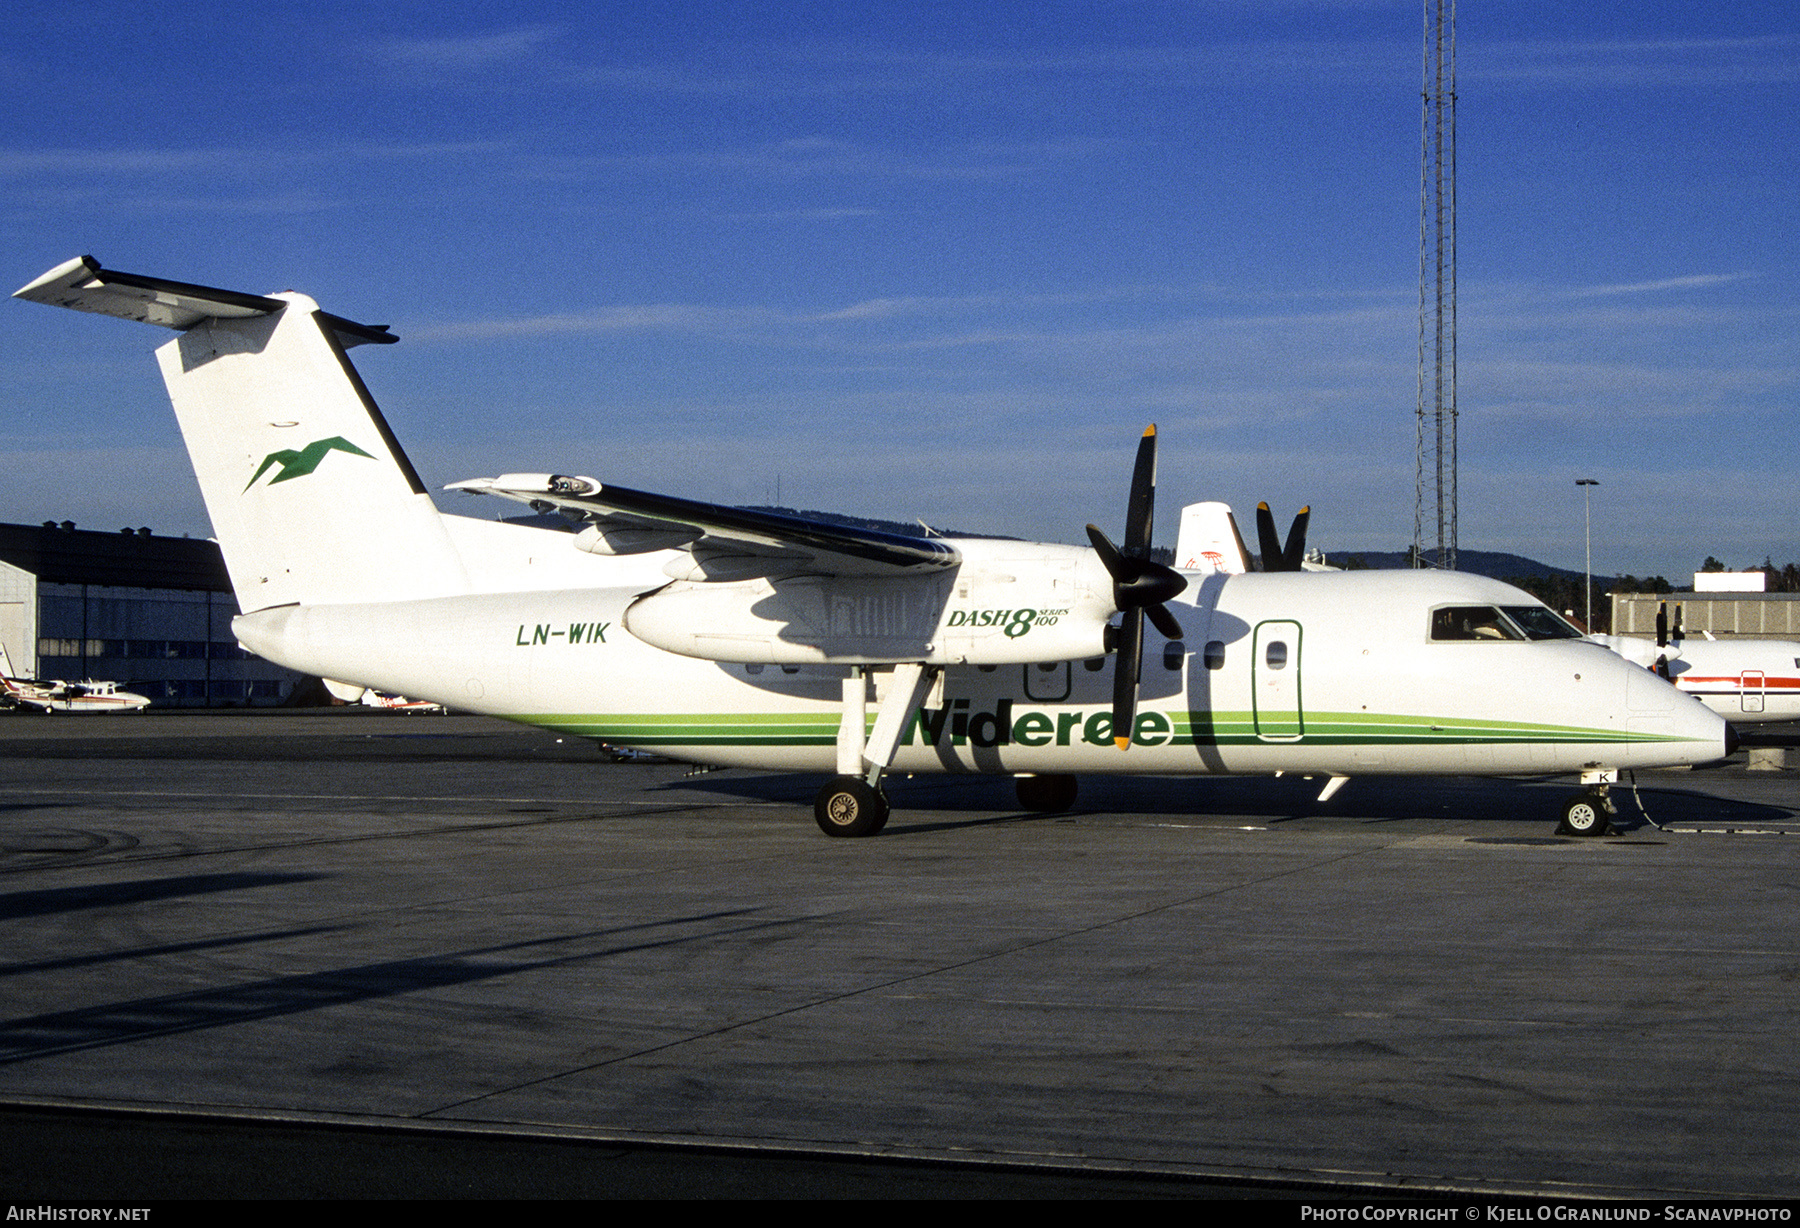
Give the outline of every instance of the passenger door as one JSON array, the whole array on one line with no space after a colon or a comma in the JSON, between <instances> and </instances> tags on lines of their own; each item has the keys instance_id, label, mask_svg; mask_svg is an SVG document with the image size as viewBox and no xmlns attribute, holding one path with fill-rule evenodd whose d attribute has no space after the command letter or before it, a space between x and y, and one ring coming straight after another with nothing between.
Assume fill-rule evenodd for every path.
<instances>
[{"instance_id":1,"label":"passenger door","mask_svg":"<svg viewBox=\"0 0 1800 1228\"><path fill-rule=\"evenodd\" d=\"M1254 721L1258 737L1263 741L1288 742L1300 740L1304 733L1300 671L1302 631L1298 623L1284 620L1259 623L1254 632L1253 680L1252 695Z\"/></svg>"}]
</instances>

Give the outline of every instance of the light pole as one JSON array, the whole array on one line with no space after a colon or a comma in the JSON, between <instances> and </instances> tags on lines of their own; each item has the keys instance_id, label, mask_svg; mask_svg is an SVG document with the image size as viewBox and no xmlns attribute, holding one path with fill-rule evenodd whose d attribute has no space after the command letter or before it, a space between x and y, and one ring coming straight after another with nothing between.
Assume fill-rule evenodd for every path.
<instances>
[{"instance_id":1,"label":"light pole","mask_svg":"<svg viewBox=\"0 0 1800 1228\"><path fill-rule=\"evenodd\" d=\"M1584 594L1586 601L1586 625L1590 635L1593 631L1592 608L1591 512L1591 488L1600 484L1596 479L1576 479L1576 486L1583 488L1584 502L1584 514L1586 533L1586 557Z\"/></svg>"}]
</instances>

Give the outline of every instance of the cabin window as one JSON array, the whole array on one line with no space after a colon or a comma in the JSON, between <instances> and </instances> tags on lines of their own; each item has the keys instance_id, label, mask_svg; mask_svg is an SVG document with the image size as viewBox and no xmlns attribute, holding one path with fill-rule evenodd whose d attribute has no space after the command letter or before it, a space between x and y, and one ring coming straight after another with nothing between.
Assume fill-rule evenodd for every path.
<instances>
[{"instance_id":1,"label":"cabin window","mask_svg":"<svg viewBox=\"0 0 1800 1228\"><path fill-rule=\"evenodd\" d=\"M1203 654L1204 665L1209 670L1218 670L1223 668L1225 663L1225 645L1223 641L1213 640L1206 643Z\"/></svg>"},{"instance_id":2,"label":"cabin window","mask_svg":"<svg viewBox=\"0 0 1800 1228\"><path fill-rule=\"evenodd\" d=\"M1036 667L1040 672L1047 673L1054 673L1058 668L1060 663L1052 662L1048 663L1039 663Z\"/></svg>"},{"instance_id":3,"label":"cabin window","mask_svg":"<svg viewBox=\"0 0 1800 1228\"><path fill-rule=\"evenodd\" d=\"M801 668L797 665L781 665L782 672L789 675L798 674Z\"/></svg>"},{"instance_id":4,"label":"cabin window","mask_svg":"<svg viewBox=\"0 0 1800 1228\"><path fill-rule=\"evenodd\" d=\"M1084 660L1083 664L1085 669L1089 672L1099 672L1104 668L1105 662L1105 657L1097 657ZM1800 661L1797 661L1797 665L1800 665Z\"/></svg>"},{"instance_id":5,"label":"cabin window","mask_svg":"<svg viewBox=\"0 0 1800 1228\"><path fill-rule=\"evenodd\" d=\"M1166 669L1172 671L1179 671L1183 666L1186 654L1185 645L1182 641L1170 641L1165 644L1163 655L1163 664Z\"/></svg>"},{"instance_id":6,"label":"cabin window","mask_svg":"<svg viewBox=\"0 0 1800 1228\"><path fill-rule=\"evenodd\" d=\"M981 664L977 666L979 672L990 673L995 671L998 667L993 664Z\"/></svg>"},{"instance_id":7,"label":"cabin window","mask_svg":"<svg viewBox=\"0 0 1800 1228\"><path fill-rule=\"evenodd\" d=\"M744 666L746 675L760 675L763 671L764 665L760 663L751 663Z\"/></svg>"},{"instance_id":8,"label":"cabin window","mask_svg":"<svg viewBox=\"0 0 1800 1228\"><path fill-rule=\"evenodd\" d=\"M1285 641L1275 640L1267 644L1265 655L1265 663L1270 670L1279 670L1285 668L1288 660L1288 647Z\"/></svg>"}]
</instances>

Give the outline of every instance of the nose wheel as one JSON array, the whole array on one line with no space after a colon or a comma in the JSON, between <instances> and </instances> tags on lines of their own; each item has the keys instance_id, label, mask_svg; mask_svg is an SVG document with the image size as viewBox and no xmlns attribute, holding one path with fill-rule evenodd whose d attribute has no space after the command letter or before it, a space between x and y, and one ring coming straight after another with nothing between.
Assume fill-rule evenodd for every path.
<instances>
[{"instance_id":1,"label":"nose wheel","mask_svg":"<svg viewBox=\"0 0 1800 1228\"><path fill-rule=\"evenodd\" d=\"M1558 834L1582 837L1592 837L1617 834L1610 821L1616 810L1604 785L1575 794L1564 805Z\"/></svg>"}]
</instances>

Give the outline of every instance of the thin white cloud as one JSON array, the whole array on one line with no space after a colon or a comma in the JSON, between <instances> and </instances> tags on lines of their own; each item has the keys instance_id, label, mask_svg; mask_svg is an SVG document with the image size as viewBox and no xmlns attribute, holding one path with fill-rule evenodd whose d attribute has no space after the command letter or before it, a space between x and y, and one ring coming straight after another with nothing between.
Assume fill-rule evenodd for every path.
<instances>
[{"instance_id":1,"label":"thin white cloud","mask_svg":"<svg viewBox=\"0 0 1800 1228\"><path fill-rule=\"evenodd\" d=\"M1479 56L1465 54L1458 67L1462 82L1498 81L1518 85L1577 88L1688 85L1732 85L1800 81L1800 47L1791 35L1769 35L1734 38L1704 39L1556 41L1545 40L1498 42L1481 46Z\"/></svg>"},{"instance_id":2,"label":"thin white cloud","mask_svg":"<svg viewBox=\"0 0 1800 1228\"><path fill-rule=\"evenodd\" d=\"M409 339L427 341L507 338L631 332L671 332L680 333L736 331L752 319L763 317L766 313L675 304L655 304L599 308L583 312L555 313L531 317L469 321L428 325L411 331Z\"/></svg>"},{"instance_id":3,"label":"thin white cloud","mask_svg":"<svg viewBox=\"0 0 1800 1228\"><path fill-rule=\"evenodd\" d=\"M20 177L41 176L183 174L197 171L243 173L349 161L388 160L498 152L503 146L495 141L404 144L352 144L306 147L102 148L0 149L0 176Z\"/></svg>"},{"instance_id":4,"label":"thin white cloud","mask_svg":"<svg viewBox=\"0 0 1800 1228\"><path fill-rule=\"evenodd\" d=\"M827 222L880 216L882 211L873 208L859 207L816 207L778 210L726 213L718 215L724 220L748 222Z\"/></svg>"},{"instance_id":5,"label":"thin white cloud","mask_svg":"<svg viewBox=\"0 0 1800 1228\"><path fill-rule=\"evenodd\" d=\"M1646 293L1674 289L1682 289L1722 285L1756 276L1751 273L1733 273L1729 274L1697 274L1631 283L1585 287L1566 292L1566 296L1572 298L1584 298Z\"/></svg>"},{"instance_id":6,"label":"thin white cloud","mask_svg":"<svg viewBox=\"0 0 1800 1228\"><path fill-rule=\"evenodd\" d=\"M374 40L361 48L366 56L422 67L455 70L484 69L542 56L545 45L562 34L561 27L540 25L486 34L458 37Z\"/></svg>"}]
</instances>

